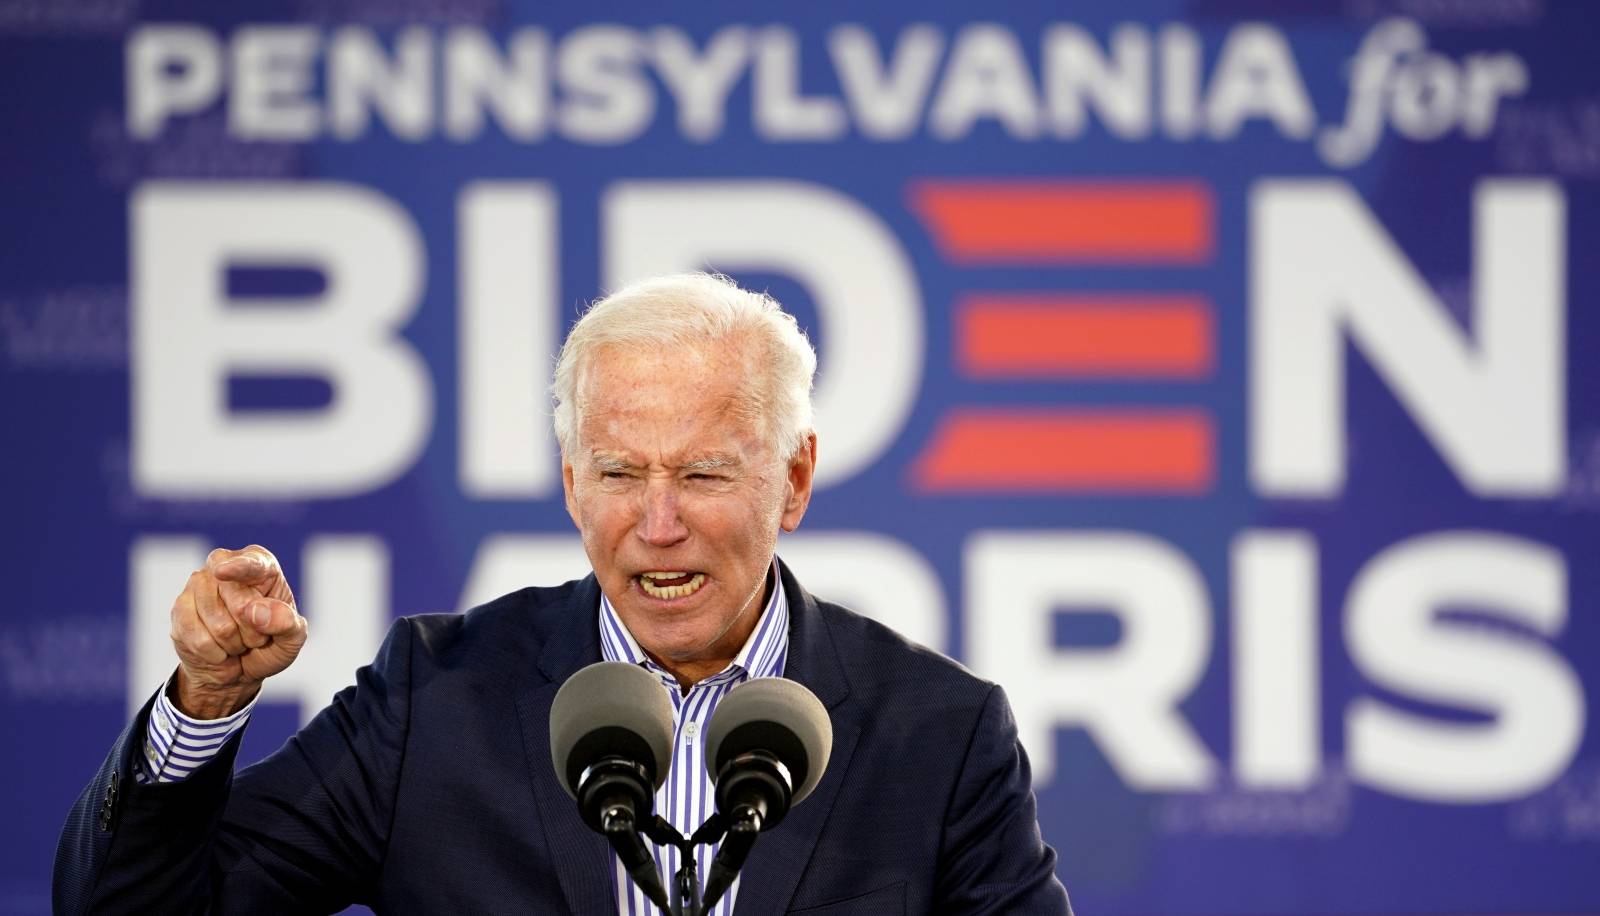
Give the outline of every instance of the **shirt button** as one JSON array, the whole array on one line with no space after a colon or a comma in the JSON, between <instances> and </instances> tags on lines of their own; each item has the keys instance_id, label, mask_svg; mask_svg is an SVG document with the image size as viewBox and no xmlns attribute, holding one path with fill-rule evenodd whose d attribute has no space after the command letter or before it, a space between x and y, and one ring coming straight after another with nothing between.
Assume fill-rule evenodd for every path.
<instances>
[{"instance_id":1,"label":"shirt button","mask_svg":"<svg viewBox=\"0 0 1600 916\"><path fill-rule=\"evenodd\" d=\"M699 730L698 722L689 722L685 727L684 734L687 741L692 741L697 737Z\"/></svg>"}]
</instances>

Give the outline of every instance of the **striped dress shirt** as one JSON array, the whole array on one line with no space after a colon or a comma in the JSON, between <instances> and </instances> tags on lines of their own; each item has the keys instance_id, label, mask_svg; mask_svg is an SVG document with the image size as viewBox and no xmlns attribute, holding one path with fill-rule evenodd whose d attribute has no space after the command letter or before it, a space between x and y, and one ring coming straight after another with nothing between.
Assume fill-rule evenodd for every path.
<instances>
[{"instance_id":1,"label":"striped dress shirt","mask_svg":"<svg viewBox=\"0 0 1600 916\"><path fill-rule=\"evenodd\" d=\"M695 684L685 695L674 677L649 659L634 640L602 592L598 617L603 659L641 665L659 678L673 705L675 734L669 777L656 794L656 811L687 837L715 812L714 786L704 766L703 733L721 698L733 687L752 678L783 676L788 647L788 609L775 558L769 574L772 594L752 634L731 663L720 672ZM613 877L621 916L639 916L659 912L632 880L620 860L613 855ZM681 859L675 847L660 848L646 839L669 894ZM731 916L739 886L738 878L705 916ZM718 844L713 848L699 847L695 852L699 886L703 888Z\"/></svg>"}]
</instances>

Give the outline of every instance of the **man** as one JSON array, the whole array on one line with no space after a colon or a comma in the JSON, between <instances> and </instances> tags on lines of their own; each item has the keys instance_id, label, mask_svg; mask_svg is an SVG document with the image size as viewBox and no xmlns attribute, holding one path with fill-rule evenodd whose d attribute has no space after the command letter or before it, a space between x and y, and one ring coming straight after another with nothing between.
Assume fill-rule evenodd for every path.
<instances>
[{"instance_id":1,"label":"man","mask_svg":"<svg viewBox=\"0 0 1600 916\"><path fill-rule=\"evenodd\" d=\"M584 826L549 764L548 713L556 690L575 670L603 658L640 664L658 675L675 704L674 759L657 807L687 835L712 811L698 734L723 693L752 676L785 676L808 686L829 709L835 740L827 772L814 793L760 840L717 913L1068 913L1068 902L1037 826L1027 767L1002 690L862 617L808 595L775 555L778 530L794 531L809 506L817 452L809 396L816 358L793 319L768 298L699 274L644 281L596 303L571 332L558 361L554 389L567 509L580 531L593 575L555 588L527 588L460 615L425 615L396 621L372 665L279 752L233 776L238 737L263 681L292 663L308 632L275 559L261 547L215 551L189 581L171 612L178 671L125 732L71 814L56 856L57 911L334 911L356 902L395 912L651 912L602 839ZM676 859L656 851L670 874Z\"/></svg>"}]
</instances>

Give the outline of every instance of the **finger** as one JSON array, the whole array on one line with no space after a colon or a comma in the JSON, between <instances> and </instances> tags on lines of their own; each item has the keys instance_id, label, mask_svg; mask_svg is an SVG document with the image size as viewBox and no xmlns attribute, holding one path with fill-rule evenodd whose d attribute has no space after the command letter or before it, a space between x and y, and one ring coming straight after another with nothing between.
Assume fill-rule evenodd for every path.
<instances>
[{"instance_id":1,"label":"finger","mask_svg":"<svg viewBox=\"0 0 1600 916\"><path fill-rule=\"evenodd\" d=\"M219 547L209 551L205 561L205 569L214 573L217 567L227 565L237 565L235 561L242 563L254 563L259 562L259 558L253 554L247 553L248 548L237 550Z\"/></svg>"},{"instance_id":2,"label":"finger","mask_svg":"<svg viewBox=\"0 0 1600 916\"><path fill-rule=\"evenodd\" d=\"M240 658L241 669L246 676L262 680L278 673L292 664L306 642L308 630L306 617L295 615L289 628L284 632L275 635L271 643Z\"/></svg>"},{"instance_id":3,"label":"finger","mask_svg":"<svg viewBox=\"0 0 1600 916\"><path fill-rule=\"evenodd\" d=\"M207 567L219 580L236 582L266 589L282 578L281 567L272 553L259 545L251 545L239 550L216 549L207 557Z\"/></svg>"},{"instance_id":4,"label":"finger","mask_svg":"<svg viewBox=\"0 0 1600 916\"><path fill-rule=\"evenodd\" d=\"M224 604L217 590L217 584L210 574L202 571L191 576L188 591L192 597L200 621L216 643L230 656L242 655L247 649L240 627L234 616Z\"/></svg>"},{"instance_id":5,"label":"finger","mask_svg":"<svg viewBox=\"0 0 1600 916\"><path fill-rule=\"evenodd\" d=\"M171 616L171 637L180 658L209 665L220 665L229 657L210 635L201 621L191 591L187 588L175 602Z\"/></svg>"}]
</instances>

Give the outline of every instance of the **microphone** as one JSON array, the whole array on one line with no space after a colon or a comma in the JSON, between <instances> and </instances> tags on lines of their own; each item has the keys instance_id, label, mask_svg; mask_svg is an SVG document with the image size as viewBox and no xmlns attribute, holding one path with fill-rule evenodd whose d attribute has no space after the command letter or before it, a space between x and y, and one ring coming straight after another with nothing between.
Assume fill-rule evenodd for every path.
<instances>
[{"instance_id":1,"label":"microphone","mask_svg":"<svg viewBox=\"0 0 1600 916\"><path fill-rule=\"evenodd\" d=\"M735 687L720 701L708 725L705 740L705 765L714 782L718 814L727 819L727 833L709 872L702 901L702 912L708 911L732 883L760 832L774 828L793 806L809 796L823 776L831 753L832 725L826 708L809 690L795 681L779 678L757 678Z\"/></svg>"},{"instance_id":2,"label":"microphone","mask_svg":"<svg viewBox=\"0 0 1600 916\"><path fill-rule=\"evenodd\" d=\"M587 666L571 676L556 693L550 712L551 760L562 786L578 803L581 817L590 828L606 836L635 882L657 906L668 910L668 899L654 862L638 832L652 821L655 791L664 784L670 766L674 731L672 707L658 679L640 667L621 662L601 662Z\"/></svg>"}]
</instances>

